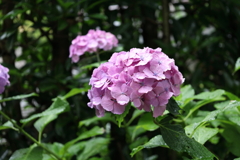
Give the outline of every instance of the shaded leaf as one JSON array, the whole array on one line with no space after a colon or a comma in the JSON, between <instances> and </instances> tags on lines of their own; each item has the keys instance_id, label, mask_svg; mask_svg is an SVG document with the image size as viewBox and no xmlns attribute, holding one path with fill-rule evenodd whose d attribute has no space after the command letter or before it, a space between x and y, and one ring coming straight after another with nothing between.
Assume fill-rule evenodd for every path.
<instances>
[{"instance_id":1,"label":"shaded leaf","mask_svg":"<svg viewBox=\"0 0 240 160\"><path fill-rule=\"evenodd\" d=\"M240 136L239 127L225 124L224 127L224 129L222 133L221 133L223 137L224 137L226 141L227 149L236 156L239 157L240 157L240 145L239 140L240 142Z\"/></svg>"},{"instance_id":2,"label":"shaded leaf","mask_svg":"<svg viewBox=\"0 0 240 160\"><path fill-rule=\"evenodd\" d=\"M166 108L170 113L174 115L178 115L179 113L180 108L176 101L172 98L170 98Z\"/></svg>"},{"instance_id":3,"label":"shaded leaf","mask_svg":"<svg viewBox=\"0 0 240 160\"><path fill-rule=\"evenodd\" d=\"M97 117L95 116L92 118L87 119L83 120L82 119L79 123L79 127L84 126L82 125L88 126L93 123L101 121L115 122L115 120L112 116L112 114L108 113L106 113L105 116L101 117Z\"/></svg>"},{"instance_id":4,"label":"shaded leaf","mask_svg":"<svg viewBox=\"0 0 240 160\"><path fill-rule=\"evenodd\" d=\"M93 14L89 15L90 18L94 18L102 20L106 20L107 18L107 16L102 14Z\"/></svg>"},{"instance_id":5,"label":"shaded leaf","mask_svg":"<svg viewBox=\"0 0 240 160\"><path fill-rule=\"evenodd\" d=\"M203 159L212 159L215 157L209 150L199 143L192 139L187 136L186 135L183 129L180 125L162 124L160 127L162 134L163 139L170 148L178 152L184 152L189 154L192 158Z\"/></svg>"},{"instance_id":6,"label":"shaded leaf","mask_svg":"<svg viewBox=\"0 0 240 160\"><path fill-rule=\"evenodd\" d=\"M117 122L119 127L121 127L121 125L124 120L124 119L129 112L129 111L131 107L131 106L129 103L125 108L125 110L122 114L118 115L117 114L115 115L116 119Z\"/></svg>"},{"instance_id":7,"label":"shaded leaf","mask_svg":"<svg viewBox=\"0 0 240 160\"><path fill-rule=\"evenodd\" d=\"M100 135L104 133L104 130L101 128L97 126L96 126L90 130L83 133L75 139L74 139L70 141L65 144L64 149L65 151L71 146L77 142L81 140L95 136Z\"/></svg>"},{"instance_id":8,"label":"shaded leaf","mask_svg":"<svg viewBox=\"0 0 240 160\"><path fill-rule=\"evenodd\" d=\"M50 114L52 115L47 115L42 117L35 122L34 125L34 126L38 131L39 132L41 133L43 131L47 124L49 124L49 123L57 118L57 115L55 114Z\"/></svg>"}]
</instances>

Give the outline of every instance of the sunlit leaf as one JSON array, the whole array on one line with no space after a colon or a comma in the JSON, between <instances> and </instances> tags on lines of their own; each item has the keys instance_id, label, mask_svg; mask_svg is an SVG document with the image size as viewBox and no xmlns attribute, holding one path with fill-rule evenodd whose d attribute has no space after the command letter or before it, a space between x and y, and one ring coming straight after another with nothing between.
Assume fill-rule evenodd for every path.
<instances>
[{"instance_id":1,"label":"sunlit leaf","mask_svg":"<svg viewBox=\"0 0 240 160\"><path fill-rule=\"evenodd\" d=\"M146 113L142 115L138 122L137 127L138 128L140 127L144 129L149 131L153 131L157 129L159 126L154 123L152 114L150 113Z\"/></svg>"},{"instance_id":2,"label":"sunlit leaf","mask_svg":"<svg viewBox=\"0 0 240 160\"><path fill-rule=\"evenodd\" d=\"M41 113L35 114L29 117L30 118L22 119L20 122L24 124L25 124L37 118L50 115L55 115L65 112L69 109L69 105L68 102L60 98L57 98L49 108Z\"/></svg>"},{"instance_id":3,"label":"sunlit leaf","mask_svg":"<svg viewBox=\"0 0 240 160\"><path fill-rule=\"evenodd\" d=\"M37 160L42 160L42 157L43 149L39 147L36 147L32 148L27 148L16 150L10 158L9 160L34 160L32 159Z\"/></svg>"},{"instance_id":4,"label":"sunlit leaf","mask_svg":"<svg viewBox=\"0 0 240 160\"><path fill-rule=\"evenodd\" d=\"M162 135L158 135L154 137L148 141L148 142L143 145L141 145L133 149L130 155L133 157L135 154L145 148L149 148L162 147L168 148L168 146L164 141L162 137Z\"/></svg>"},{"instance_id":5,"label":"sunlit leaf","mask_svg":"<svg viewBox=\"0 0 240 160\"><path fill-rule=\"evenodd\" d=\"M227 101L227 103L225 102L219 104L218 107L220 109L212 111L208 114L207 115L202 121L195 123L191 124L190 128L188 128L188 132L190 135L194 135L194 131L195 133L198 129L200 127L207 123L207 122L215 120L216 116L220 113L222 113L226 110L235 108L240 106L240 102L236 101Z\"/></svg>"},{"instance_id":6,"label":"sunlit leaf","mask_svg":"<svg viewBox=\"0 0 240 160\"><path fill-rule=\"evenodd\" d=\"M71 89L66 95L65 94L63 98L66 99L80 93L83 93L89 90L86 88L75 88Z\"/></svg>"},{"instance_id":7,"label":"sunlit leaf","mask_svg":"<svg viewBox=\"0 0 240 160\"><path fill-rule=\"evenodd\" d=\"M19 130L13 126L15 125L12 124L12 122L8 121L7 122L0 126L0 130L11 129L13 129L17 131ZM14 121L13 119L12 121Z\"/></svg>"},{"instance_id":8,"label":"sunlit leaf","mask_svg":"<svg viewBox=\"0 0 240 160\"><path fill-rule=\"evenodd\" d=\"M234 73L238 71L240 68L240 57L239 57L236 62L235 64Z\"/></svg>"},{"instance_id":9,"label":"sunlit leaf","mask_svg":"<svg viewBox=\"0 0 240 160\"><path fill-rule=\"evenodd\" d=\"M90 157L108 150L108 144L110 141L111 140L107 138L97 137L99 138L94 138L88 141L88 143L86 143L85 147L82 153L78 156L77 160L88 160Z\"/></svg>"},{"instance_id":10,"label":"sunlit leaf","mask_svg":"<svg viewBox=\"0 0 240 160\"><path fill-rule=\"evenodd\" d=\"M218 133L218 129L216 128L212 128L201 126L203 127L199 127L194 133L191 137L192 137L198 142L202 144L203 144L211 138ZM193 131L191 130L195 127L192 127L191 125L186 127L185 126L185 130L186 134L190 135ZM192 125L194 125L193 123Z\"/></svg>"},{"instance_id":11,"label":"sunlit leaf","mask_svg":"<svg viewBox=\"0 0 240 160\"><path fill-rule=\"evenodd\" d=\"M17 95L17 96L10 97L0 100L0 102L10 101L15 100L19 100L30 97L34 96L38 96L38 94L34 93L30 93L32 94Z\"/></svg>"},{"instance_id":12,"label":"sunlit leaf","mask_svg":"<svg viewBox=\"0 0 240 160\"><path fill-rule=\"evenodd\" d=\"M224 90L219 89L217 90L216 90L212 92L203 92L199 94L194 96L194 99L204 99L202 100L207 99L208 99L208 100L217 98L222 96L225 92Z\"/></svg>"}]
</instances>

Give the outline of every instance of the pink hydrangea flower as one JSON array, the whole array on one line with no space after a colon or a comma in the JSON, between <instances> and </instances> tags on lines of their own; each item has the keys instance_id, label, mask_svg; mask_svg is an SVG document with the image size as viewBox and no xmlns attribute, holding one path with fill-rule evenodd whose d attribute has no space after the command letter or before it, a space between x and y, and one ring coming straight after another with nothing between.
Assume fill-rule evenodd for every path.
<instances>
[{"instance_id":1,"label":"pink hydrangea flower","mask_svg":"<svg viewBox=\"0 0 240 160\"><path fill-rule=\"evenodd\" d=\"M148 112L153 112L153 117L157 117L163 114L166 108L167 103L172 96L178 96L180 93L180 85L184 82L184 78L172 59L162 52L161 48L154 49L146 47L142 49L134 48L127 52L121 51L123 52L114 53L108 62L102 64L94 70L90 82L91 88L88 93L89 101L88 106L96 109L96 114L100 117L104 115L106 110L115 114L121 114L124 112L126 104L132 102L137 109L144 110ZM93 36L97 36L101 35L99 30L99 35L91 35Z\"/></svg>"},{"instance_id":2,"label":"pink hydrangea flower","mask_svg":"<svg viewBox=\"0 0 240 160\"><path fill-rule=\"evenodd\" d=\"M9 69L1 65L0 66L0 94L4 91L5 87L5 86L10 84L9 80L8 80L10 76L9 75L8 73Z\"/></svg>"},{"instance_id":3,"label":"pink hydrangea flower","mask_svg":"<svg viewBox=\"0 0 240 160\"><path fill-rule=\"evenodd\" d=\"M78 58L86 52L92 53L98 51L99 49L106 50L104 51L110 50L114 47L116 47L118 43L118 39L111 33L100 30L89 30L87 34L88 35L80 35L76 37L76 38L72 40L72 43L69 49L70 54L69 57L70 58L72 59L72 62L78 62L80 58Z\"/></svg>"}]
</instances>

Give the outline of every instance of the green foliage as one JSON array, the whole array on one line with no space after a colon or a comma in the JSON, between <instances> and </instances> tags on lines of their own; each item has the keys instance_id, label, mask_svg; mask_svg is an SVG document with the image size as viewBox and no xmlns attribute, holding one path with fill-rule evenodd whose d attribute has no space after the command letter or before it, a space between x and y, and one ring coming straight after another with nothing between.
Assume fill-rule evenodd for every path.
<instances>
[{"instance_id":1,"label":"green foliage","mask_svg":"<svg viewBox=\"0 0 240 160\"><path fill-rule=\"evenodd\" d=\"M181 1L168 1L170 8L165 20L163 14L163 1L151 0L147 1L117 0L112 1L106 0L59 0L55 1L39 0L34 1L30 0L13 1L1 0L0 11L0 38L1 62L10 69L10 85L1 96L1 112L7 114L11 119L0 118L0 159L37 159L50 160L59 159L68 160L72 159L107 160L118 158L139 160L152 159L197 159L216 156L220 159L239 159L240 115L239 110L240 96L239 47L240 41L239 0L201 1L197 0ZM153 119L152 113L146 113L133 107L129 104L123 115L113 115L107 112L104 117L99 118L95 116L94 110L87 107L88 99L89 79L94 68L99 66L94 55L90 53L84 54L78 64L72 63L69 58L69 46L76 35L86 34L88 30L100 28L116 35L119 39L119 46L111 51L101 52L100 56L102 63L107 61L113 52L138 47L161 47L168 56L175 59L175 62L185 77L185 86L182 87L180 96L171 99L163 116ZM23 132L30 133L27 137ZM15 124L22 124L18 128Z\"/></svg>"},{"instance_id":2,"label":"green foliage","mask_svg":"<svg viewBox=\"0 0 240 160\"><path fill-rule=\"evenodd\" d=\"M19 95L11 97L5 98L0 100L0 103L3 102L16 100L20 100L26 98L34 96L39 96L35 93L30 93L32 94Z\"/></svg>"},{"instance_id":3,"label":"green foliage","mask_svg":"<svg viewBox=\"0 0 240 160\"><path fill-rule=\"evenodd\" d=\"M69 106L68 102L60 98L57 98L49 108L41 113L35 114L25 119L23 119L22 118L21 123L26 124L31 121L35 119L40 117L49 116L49 117L47 117L51 120L54 117L50 117L51 116L53 115L57 115L61 113L65 112L69 110ZM37 123L39 123L38 121ZM39 129L39 126L38 127Z\"/></svg>"},{"instance_id":4,"label":"green foliage","mask_svg":"<svg viewBox=\"0 0 240 160\"><path fill-rule=\"evenodd\" d=\"M143 145L138 146L138 147L133 149L131 153L131 156L133 156L138 152L145 148L151 148L160 147L164 147L169 148L167 144L165 142L162 137L162 135L158 135L156 136L151 139L146 143Z\"/></svg>"},{"instance_id":5,"label":"green foliage","mask_svg":"<svg viewBox=\"0 0 240 160\"><path fill-rule=\"evenodd\" d=\"M34 159L39 160L43 160L43 154L42 156L43 150L43 149L39 147L34 146L29 148L20 149L14 152L12 156L11 156L9 160L30 160Z\"/></svg>"},{"instance_id":6,"label":"green foliage","mask_svg":"<svg viewBox=\"0 0 240 160\"><path fill-rule=\"evenodd\" d=\"M161 124L161 126L160 126L163 138L166 143L170 148L179 152L185 152L189 154L192 158L197 159L213 159L215 156L206 148L199 143L187 136L186 136L185 132L181 126L179 125Z\"/></svg>"},{"instance_id":7,"label":"green foliage","mask_svg":"<svg viewBox=\"0 0 240 160\"><path fill-rule=\"evenodd\" d=\"M239 57L236 62L235 65L234 72L238 71L240 68L240 57Z\"/></svg>"}]
</instances>

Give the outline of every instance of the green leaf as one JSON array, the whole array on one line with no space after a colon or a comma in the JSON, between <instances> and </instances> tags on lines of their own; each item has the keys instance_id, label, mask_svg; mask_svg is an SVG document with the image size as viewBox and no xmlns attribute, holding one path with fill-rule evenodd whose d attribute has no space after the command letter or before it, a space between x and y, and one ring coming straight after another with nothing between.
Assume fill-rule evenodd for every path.
<instances>
[{"instance_id":1,"label":"green leaf","mask_svg":"<svg viewBox=\"0 0 240 160\"><path fill-rule=\"evenodd\" d=\"M129 112L129 111L131 107L131 105L129 104L125 107L125 111L121 114L119 115L115 115L117 123L118 123L118 127L121 127L121 125L124 120L124 119Z\"/></svg>"},{"instance_id":2,"label":"green leaf","mask_svg":"<svg viewBox=\"0 0 240 160\"><path fill-rule=\"evenodd\" d=\"M58 97L49 108L41 113L35 114L29 117L30 118L22 119L20 122L24 124L25 124L37 118L50 115L56 115L67 111L68 109L69 111L69 106L68 102Z\"/></svg>"},{"instance_id":3,"label":"green leaf","mask_svg":"<svg viewBox=\"0 0 240 160\"><path fill-rule=\"evenodd\" d=\"M30 97L34 96L38 96L38 94L34 93L30 93L32 94L27 94L21 95L10 97L0 100L0 104L2 102L15 100L19 100Z\"/></svg>"},{"instance_id":4,"label":"green leaf","mask_svg":"<svg viewBox=\"0 0 240 160\"><path fill-rule=\"evenodd\" d=\"M136 147L145 143L148 141L148 137L146 136L140 136L142 137L138 137L135 141L131 141L133 142L129 145L129 149L131 150Z\"/></svg>"},{"instance_id":5,"label":"green leaf","mask_svg":"<svg viewBox=\"0 0 240 160\"><path fill-rule=\"evenodd\" d=\"M170 148L178 152L185 152L189 154L192 158L201 159L212 159L215 157L209 150L199 143L192 139L187 136L186 135L183 129L180 125L162 124L161 123L160 127L163 139Z\"/></svg>"},{"instance_id":6,"label":"green leaf","mask_svg":"<svg viewBox=\"0 0 240 160\"><path fill-rule=\"evenodd\" d=\"M227 149L235 155L235 156L240 157L240 142L239 144L240 138L240 132L239 127L226 124L224 125L224 129L222 133L221 133L223 137L224 137L226 141Z\"/></svg>"},{"instance_id":7,"label":"green leaf","mask_svg":"<svg viewBox=\"0 0 240 160\"><path fill-rule=\"evenodd\" d=\"M77 88L73 88L72 90L67 93L67 94L62 97L65 99L66 99L80 93L83 93L88 91L88 88L80 88L82 89Z\"/></svg>"},{"instance_id":8,"label":"green leaf","mask_svg":"<svg viewBox=\"0 0 240 160\"><path fill-rule=\"evenodd\" d=\"M64 145L60 143L56 142L52 143L54 144L47 143L43 143L41 144L45 146L43 147L45 147L49 150L50 150L54 153L60 157L62 157L64 153L63 154L62 150L64 147ZM55 158L52 158L54 157L46 152L43 153L43 159L41 160L55 160Z\"/></svg>"},{"instance_id":9,"label":"green leaf","mask_svg":"<svg viewBox=\"0 0 240 160\"><path fill-rule=\"evenodd\" d=\"M107 113L106 112L105 116L101 117L97 117L95 116L92 118L86 119L79 122L79 127L84 126L82 125L88 126L93 123L101 121L105 121L109 122L110 121L114 123L115 121L115 120L112 115L113 114Z\"/></svg>"},{"instance_id":10,"label":"green leaf","mask_svg":"<svg viewBox=\"0 0 240 160\"><path fill-rule=\"evenodd\" d=\"M65 21L59 21L58 28L59 31L64 30L68 25L69 24Z\"/></svg>"},{"instance_id":11,"label":"green leaf","mask_svg":"<svg viewBox=\"0 0 240 160\"><path fill-rule=\"evenodd\" d=\"M135 109L132 116L131 115L131 119L127 122L126 126L129 126L135 118L136 118L145 112L146 111L142 110Z\"/></svg>"},{"instance_id":12,"label":"green leaf","mask_svg":"<svg viewBox=\"0 0 240 160\"><path fill-rule=\"evenodd\" d=\"M102 14L92 14L88 16L91 18L93 18L102 20L106 20L107 18L107 16Z\"/></svg>"},{"instance_id":13,"label":"green leaf","mask_svg":"<svg viewBox=\"0 0 240 160\"><path fill-rule=\"evenodd\" d=\"M216 90L212 92L203 92L199 94L194 96L194 99L200 99L204 100L205 99L209 100L221 97L225 92L224 90L223 90L220 89Z\"/></svg>"},{"instance_id":14,"label":"green leaf","mask_svg":"<svg viewBox=\"0 0 240 160\"><path fill-rule=\"evenodd\" d=\"M145 132L146 132L146 130L140 127L134 126L128 126L127 129L128 133L131 137L131 141L135 141L133 140L139 135Z\"/></svg>"},{"instance_id":15,"label":"green leaf","mask_svg":"<svg viewBox=\"0 0 240 160\"><path fill-rule=\"evenodd\" d=\"M234 123L236 125L240 127L240 110L239 112L238 108L231 108L233 109L229 109L222 114L224 114L224 118L225 117L230 121Z\"/></svg>"},{"instance_id":16,"label":"green leaf","mask_svg":"<svg viewBox=\"0 0 240 160\"><path fill-rule=\"evenodd\" d=\"M32 147L34 148L30 147L32 148L27 148L16 150L10 158L9 160L34 160L32 159L37 160L42 160L42 157L43 149L39 147Z\"/></svg>"},{"instance_id":17,"label":"green leaf","mask_svg":"<svg viewBox=\"0 0 240 160\"><path fill-rule=\"evenodd\" d=\"M194 135L194 132L196 132L198 128L206 124L207 122L215 120L216 116L220 113L222 113L226 110L235 108L240 106L240 102L236 101L229 101L221 103L218 106L219 109L211 112L201 121L196 123L191 124L193 125L188 126L192 128L188 128L188 134L192 135L190 136Z\"/></svg>"},{"instance_id":18,"label":"green leaf","mask_svg":"<svg viewBox=\"0 0 240 160\"><path fill-rule=\"evenodd\" d=\"M57 117L57 115L55 114L50 114L52 115L47 115L42 117L39 119L34 123L34 127L38 130L38 132L42 133L42 132L46 126L48 124L52 121L56 119Z\"/></svg>"},{"instance_id":19,"label":"green leaf","mask_svg":"<svg viewBox=\"0 0 240 160\"><path fill-rule=\"evenodd\" d=\"M158 135L154 137L148 141L148 142L143 145L141 145L133 149L130 155L133 157L135 154L145 148L149 148L162 147L168 148L168 146L164 141L162 137L162 135Z\"/></svg>"},{"instance_id":20,"label":"green leaf","mask_svg":"<svg viewBox=\"0 0 240 160\"><path fill-rule=\"evenodd\" d=\"M72 156L73 155L77 155L79 151L83 150L84 149L86 144L88 141L81 141L83 142L79 142L70 146L67 151L67 153L71 155Z\"/></svg>"},{"instance_id":21,"label":"green leaf","mask_svg":"<svg viewBox=\"0 0 240 160\"><path fill-rule=\"evenodd\" d=\"M11 129L18 131L18 129L14 127L15 126L11 123L13 122L8 121L7 122L0 126L0 130ZM14 121L14 120L13 119L13 121Z\"/></svg>"},{"instance_id":22,"label":"green leaf","mask_svg":"<svg viewBox=\"0 0 240 160\"><path fill-rule=\"evenodd\" d=\"M199 127L194 133L191 137L192 137L198 142L202 144L203 144L211 138L218 133L218 129L216 128L210 128L202 126L203 127ZM185 131L187 135L191 135L193 132L193 130L191 129L195 128L191 126L194 125L193 123L192 125L190 125L186 127L185 126Z\"/></svg>"},{"instance_id":23,"label":"green leaf","mask_svg":"<svg viewBox=\"0 0 240 160\"><path fill-rule=\"evenodd\" d=\"M236 62L235 65L234 73L238 71L240 68L240 57L239 57Z\"/></svg>"},{"instance_id":24,"label":"green leaf","mask_svg":"<svg viewBox=\"0 0 240 160\"><path fill-rule=\"evenodd\" d=\"M86 143L85 147L82 153L78 156L77 160L87 160L92 156L97 155L95 154L100 154L105 151L108 150L108 144L110 141L111 140L107 138L97 137L99 138L94 138L88 141L88 143Z\"/></svg>"},{"instance_id":25,"label":"green leaf","mask_svg":"<svg viewBox=\"0 0 240 160\"><path fill-rule=\"evenodd\" d=\"M193 96L197 99L204 99L200 101L199 101L195 104L193 108L190 109L188 114L187 115L184 119L185 121L188 117L189 119L189 116L201 107L209 103L212 103L213 102L225 100L225 98L221 96L224 92L223 90L219 90L218 92L217 89L215 93L215 91L213 92L208 92L200 93L199 95ZM213 93L212 95L210 94Z\"/></svg>"},{"instance_id":26,"label":"green leaf","mask_svg":"<svg viewBox=\"0 0 240 160\"><path fill-rule=\"evenodd\" d=\"M174 115L178 115L179 113L180 108L176 101L172 98L170 98L166 108L170 113Z\"/></svg>"},{"instance_id":27,"label":"green leaf","mask_svg":"<svg viewBox=\"0 0 240 160\"><path fill-rule=\"evenodd\" d=\"M232 93L230 92L225 91L225 95L231 100L235 100L240 101L240 98Z\"/></svg>"},{"instance_id":28,"label":"green leaf","mask_svg":"<svg viewBox=\"0 0 240 160\"><path fill-rule=\"evenodd\" d=\"M192 100L195 93L194 90L191 85L187 85L181 88L181 94L175 98L176 100L181 102L183 104L180 106L185 106L186 104Z\"/></svg>"},{"instance_id":29,"label":"green leaf","mask_svg":"<svg viewBox=\"0 0 240 160\"><path fill-rule=\"evenodd\" d=\"M157 129L158 128L160 127L154 123L152 114L150 113L146 113L142 115L138 122L137 127L138 128L140 127L148 131L153 131Z\"/></svg>"},{"instance_id":30,"label":"green leaf","mask_svg":"<svg viewBox=\"0 0 240 160\"><path fill-rule=\"evenodd\" d=\"M74 139L70 141L65 144L64 149L65 151L71 146L77 142L81 140L95 136L100 135L104 133L104 130L103 129L98 127L99 126L96 126L90 130L83 133L75 139Z\"/></svg>"},{"instance_id":31,"label":"green leaf","mask_svg":"<svg viewBox=\"0 0 240 160\"><path fill-rule=\"evenodd\" d=\"M1 18L4 18L2 20L6 19L7 18L11 18L12 19L16 17L18 15L22 13L26 12L26 9L15 9L9 12Z\"/></svg>"},{"instance_id":32,"label":"green leaf","mask_svg":"<svg viewBox=\"0 0 240 160\"><path fill-rule=\"evenodd\" d=\"M93 63L91 64L85 65L82 67L80 68L83 69L90 69L99 67L99 62L95 62L97 63ZM107 62L108 61L101 61L100 64Z\"/></svg>"},{"instance_id":33,"label":"green leaf","mask_svg":"<svg viewBox=\"0 0 240 160\"><path fill-rule=\"evenodd\" d=\"M96 1L92 3L91 2L91 6L90 4L86 9L86 11L87 11L96 6L97 6L102 3L108 0L99 0L97 1Z\"/></svg>"}]
</instances>

